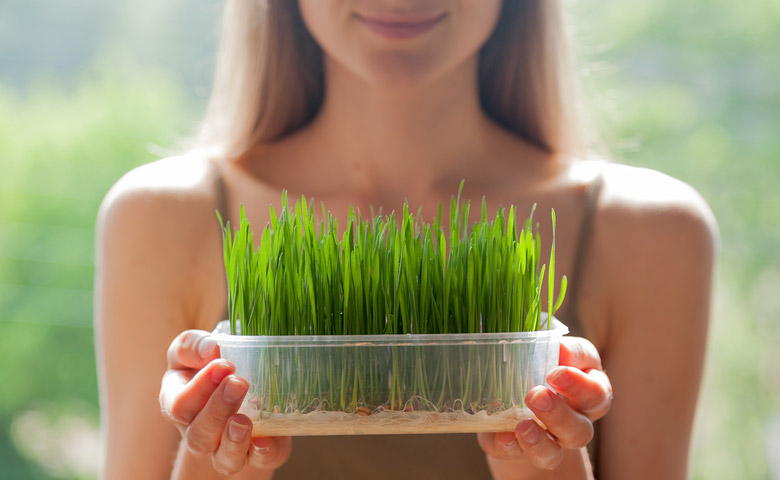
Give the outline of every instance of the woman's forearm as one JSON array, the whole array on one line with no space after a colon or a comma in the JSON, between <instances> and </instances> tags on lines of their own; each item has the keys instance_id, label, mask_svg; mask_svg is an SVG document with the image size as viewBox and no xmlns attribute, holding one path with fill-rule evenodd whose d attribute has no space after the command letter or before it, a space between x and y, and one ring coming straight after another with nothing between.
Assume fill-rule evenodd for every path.
<instances>
[{"instance_id":1,"label":"woman's forearm","mask_svg":"<svg viewBox=\"0 0 780 480\"><path fill-rule=\"evenodd\" d=\"M563 455L563 459L560 465L553 470L541 470L522 457L511 459L499 459L487 455L487 461L494 480L594 480L586 448L575 450L566 450Z\"/></svg>"}]
</instances>

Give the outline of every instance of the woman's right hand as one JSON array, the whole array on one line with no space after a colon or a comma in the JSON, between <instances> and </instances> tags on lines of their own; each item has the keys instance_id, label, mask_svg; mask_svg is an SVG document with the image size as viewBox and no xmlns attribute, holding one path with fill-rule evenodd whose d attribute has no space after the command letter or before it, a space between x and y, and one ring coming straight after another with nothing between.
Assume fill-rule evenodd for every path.
<instances>
[{"instance_id":1,"label":"woman's right hand","mask_svg":"<svg viewBox=\"0 0 780 480\"><path fill-rule=\"evenodd\" d=\"M248 417L237 412L248 389L248 382L235 374L235 365L219 357L219 348L216 342L205 330L188 330L178 335L169 348L167 354L168 368L163 378L159 399L163 415L178 427L182 437L182 448L193 457L210 457L215 470L222 474L234 474L248 470L269 472L281 466L289 457L291 450L291 437L251 437L252 423Z\"/></svg>"}]
</instances>

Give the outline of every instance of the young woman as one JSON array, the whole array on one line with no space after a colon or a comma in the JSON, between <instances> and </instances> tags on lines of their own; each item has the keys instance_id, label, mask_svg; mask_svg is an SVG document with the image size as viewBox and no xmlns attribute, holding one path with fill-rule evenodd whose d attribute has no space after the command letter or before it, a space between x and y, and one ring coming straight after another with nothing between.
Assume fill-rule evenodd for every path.
<instances>
[{"instance_id":1,"label":"young woman","mask_svg":"<svg viewBox=\"0 0 780 480\"><path fill-rule=\"evenodd\" d=\"M437 478L556 479L593 478L612 479L685 479L688 450L704 355L716 225L708 207L690 187L657 172L589 160L577 111L576 92L558 0L228 0L213 94L197 145L185 154L140 167L124 176L107 195L99 212L96 291L96 333L106 447L105 478L265 478ZM252 438L249 418L235 413L248 387L206 335L225 314L226 292L216 208L234 220L242 203L255 229L267 223L268 206L279 202L281 189L322 200L337 217L345 217L348 207L399 209L405 200L429 213L453 194L465 178L464 197L476 202L486 195L489 209L515 204L521 213L537 202L542 213L554 207L558 217L558 269L572 286L559 316L574 332L561 349L561 365L548 376L549 386L529 391L528 403L545 428L529 420L502 434L315 438ZM541 222L542 236L550 239L550 222Z\"/></svg>"}]
</instances>

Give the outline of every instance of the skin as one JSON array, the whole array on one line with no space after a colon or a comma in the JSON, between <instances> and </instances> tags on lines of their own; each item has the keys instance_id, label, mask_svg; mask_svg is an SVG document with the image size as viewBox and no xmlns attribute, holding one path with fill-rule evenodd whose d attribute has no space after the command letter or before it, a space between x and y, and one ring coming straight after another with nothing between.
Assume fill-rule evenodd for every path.
<instances>
[{"instance_id":1,"label":"skin","mask_svg":"<svg viewBox=\"0 0 780 480\"><path fill-rule=\"evenodd\" d=\"M686 479L688 448L704 358L713 258L717 236L715 220L705 202L687 185L651 170L596 163L542 151L497 126L480 110L476 81L476 53L494 26L500 2L477 0L423 2L428 11L447 13L442 23L421 37L401 41L384 38L365 28L352 12L367 16L403 11L406 2L300 0L306 25L326 52L326 101L318 117L307 127L271 144L259 145L235 161L222 161L232 218L237 218L240 202L256 229L268 222L268 204L278 204L282 189L324 202L337 217L345 218L349 203L368 213L370 207L399 210L404 200L432 215L440 201L446 205L461 179L466 179L464 197L477 204L485 194L489 210L514 204L521 213L537 203L537 212L557 211L557 272L571 274L587 186L599 170L605 182L596 208L595 225L581 279L578 312L588 340L568 337L561 347L561 365L547 376L553 390L537 386L526 399L543 426L522 421L513 432L478 435L495 479L593 478L584 447L592 437L593 421L601 418L600 479ZM104 478L222 478L268 478L290 456L290 438L250 438L251 421L236 411L248 387L207 336L223 313L226 297L212 173L208 160L192 153L151 163L129 172L109 191L99 211L96 278L96 337L106 449ZM540 215L542 238L550 238L550 224Z\"/></svg>"}]
</instances>

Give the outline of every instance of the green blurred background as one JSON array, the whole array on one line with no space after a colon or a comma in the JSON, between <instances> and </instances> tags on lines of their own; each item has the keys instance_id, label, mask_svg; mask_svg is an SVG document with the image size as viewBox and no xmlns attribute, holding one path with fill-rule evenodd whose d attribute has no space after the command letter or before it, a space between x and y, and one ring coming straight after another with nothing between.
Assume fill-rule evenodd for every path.
<instances>
[{"instance_id":1,"label":"green blurred background","mask_svg":"<svg viewBox=\"0 0 780 480\"><path fill-rule=\"evenodd\" d=\"M112 183L128 169L163 155L189 133L202 112L211 79L216 22L222 3L214 0L137 0L133 2L86 0L7 0L0 2L0 380L0 479L95 478L99 447L97 432L98 414L91 320L92 306L94 223L99 202ZM693 446L694 479L780 479L780 433L780 188L780 2L766 0L744 3L722 0L651 1L567 1L571 9L590 110L612 154L623 162L657 169L689 182L709 201L720 223L722 238L706 375ZM660 404L652 415L663 415L666 406Z\"/></svg>"}]
</instances>

